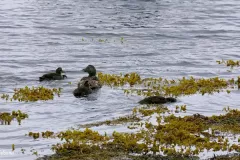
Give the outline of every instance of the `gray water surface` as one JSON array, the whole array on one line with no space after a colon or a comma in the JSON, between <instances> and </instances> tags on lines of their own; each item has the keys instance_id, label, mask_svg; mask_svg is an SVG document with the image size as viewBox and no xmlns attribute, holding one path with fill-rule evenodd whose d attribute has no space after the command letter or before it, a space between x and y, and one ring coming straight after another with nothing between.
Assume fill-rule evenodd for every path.
<instances>
[{"instance_id":1,"label":"gray water surface","mask_svg":"<svg viewBox=\"0 0 240 160\"><path fill-rule=\"evenodd\" d=\"M72 93L81 77L86 76L81 70L89 64L95 65L98 71L117 74L121 73L137 72L143 77L151 77L178 78L185 76L204 77L213 77L218 76L226 78L233 78L239 76L239 69L228 72L228 68L217 64L215 60L228 59L240 59L240 0L213 0L209 1L195 0L91 0L0 0L0 93L12 93L14 88L29 86L62 87L63 93L52 101L28 103L20 102L6 102L0 99L0 112L8 112L19 109L29 114L29 119L24 120L20 126L16 122L8 126L0 125L0 159L33 160L36 156L31 155L30 149L36 149L42 155L51 153L50 146L57 140L35 140L25 136L29 131L38 132L49 130L57 132L81 124L105 120L128 114L141 98L136 96L125 96L121 89L113 89L104 86L98 94L96 100L90 101L73 97ZM180 97L177 103L168 106L173 109L175 105L187 104L187 114L199 113L206 115L221 114L224 106L229 106L233 108L240 108L239 92L235 91L230 94L224 93L203 96L199 95ZM53 70L60 66L66 71L68 79L62 81L46 82L41 83L37 81L39 76ZM106 131L110 133L114 130L124 131L127 127L99 127L98 131ZM16 152L11 152L11 144L15 144ZM24 155L20 152L21 148L27 149ZM105 43L100 41L108 39Z\"/></svg>"}]
</instances>

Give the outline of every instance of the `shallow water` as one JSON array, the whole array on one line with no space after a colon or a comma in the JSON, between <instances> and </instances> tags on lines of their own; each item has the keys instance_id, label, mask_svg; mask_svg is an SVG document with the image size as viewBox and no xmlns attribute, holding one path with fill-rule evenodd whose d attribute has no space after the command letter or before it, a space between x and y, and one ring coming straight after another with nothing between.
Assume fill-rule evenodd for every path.
<instances>
[{"instance_id":1,"label":"shallow water","mask_svg":"<svg viewBox=\"0 0 240 160\"><path fill-rule=\"evenodd\" d=\"M51 153L49 146L57 140L34 140L24 135L30 131L39 132L47 130L58 131L81 124L104 120L128 114L141 98L136 96L125 96L120 88L113 90L108 87L103 87L97 96L97 100L91 101L74 98L72 94L77 82L82 77L87 75L80 70L90 64L95 65L98 71L106 73L120 73L137 72L143 77L150 77L178 78L183 76L206 77L220 76L226 78L233 78L239 75L238 69L228 72L228 68L217 64L215 60L228 59L240 59L240 12L240 2L236 0L217 0L207 1L197 0L193 1L189 0L101 0L97 1L77 0L17 0L0 0L0 93L12 93L14 88L29 86L63 87L63 92L60 98L56 98L52 101L28 103L20 102L6 102L0 99L0 112L16 110L20 109L29 114L29 119L23 120L21 127L16 122L9 126L0 126L0 159L7 159L30 160L36 158L29 152L32 148L37 150L40 155ZM179 98L177 103L168 106L173 107L178 104L187 104L187 114L200 113L205 115L220 114L224 106L229 106L233 108L240 108L239 91L235 91L230 94L222 93L209 96L196 95ZM68 80L38 83L38 77L47 72L55 70L59 65L67 72ZM127 127L101 127L97 130L110 132L115 129L124 131ZM10 152L12 143L16 146L16 152ZM26 149L25 155L21 153L20 148ZM105 43L100 41L108 39ZM72 86L68 82L73 82Z\"/></svg>"}]
</instances>

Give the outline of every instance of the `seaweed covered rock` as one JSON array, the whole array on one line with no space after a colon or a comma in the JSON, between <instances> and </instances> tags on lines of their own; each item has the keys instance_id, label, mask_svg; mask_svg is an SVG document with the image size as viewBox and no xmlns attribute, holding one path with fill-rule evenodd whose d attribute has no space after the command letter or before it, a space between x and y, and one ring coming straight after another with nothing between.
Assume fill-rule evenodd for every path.
<instances>
[{"instance_id":1,"label":"seaweed covered rock","mask_svg":"<svg viewBox=\"0 0 240 160\"><path fill-rule=\"evenodd\" d=\"M171 97L167 97L167 98L160 96L149 96L151 97L147 97L140 101L138 102L141 104L163 104L169 102L176 102L177 100L175 98Z\"/></svg>"}]
</instances>

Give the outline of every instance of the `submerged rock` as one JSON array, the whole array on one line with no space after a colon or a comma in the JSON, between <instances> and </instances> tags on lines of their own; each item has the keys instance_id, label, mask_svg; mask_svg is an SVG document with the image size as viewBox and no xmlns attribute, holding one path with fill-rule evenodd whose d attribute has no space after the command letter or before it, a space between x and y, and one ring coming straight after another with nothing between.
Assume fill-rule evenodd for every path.
<instances>
[{"instance_id":1,"label":"submerged rock","mask_svg":"<svg viewBox=\"0 0 240 160\"><path fill-rule=\"evenodd\" d=\"M167 97L167 98L160 96L149 96L151 97L147 97L140 101L138 102L141 104L163 104L169 102L176 102L177 100L175 98L171 97Z\"/></svg>"}]
</instances>

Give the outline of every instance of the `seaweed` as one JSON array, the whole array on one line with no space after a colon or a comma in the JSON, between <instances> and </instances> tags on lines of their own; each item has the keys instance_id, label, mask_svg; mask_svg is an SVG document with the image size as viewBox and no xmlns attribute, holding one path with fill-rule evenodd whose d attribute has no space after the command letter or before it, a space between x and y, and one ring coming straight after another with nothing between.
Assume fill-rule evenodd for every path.
<instances>
[{"instance_id":1,"label":"seaweed","mask_svg":"<svg viewBox=\"0 0 240 160\"><path fill-rule=\"evenodd\" d=\"M239 67L240 65L240 61L239 60L233 61L235 60L220 60L222 61L219 60L215 61L219 64L223 64L227 66L227 67L231 67L232 70L234 67Z\"/></svg>"},{"instance_id":2,"label":"seaweed","mask_svg":"<svg viewBox=\"0 0 240 160\"><path fill-rule=\"evenodd\" d=\"M24 113L19 110L17 111L12 111L11 113L5 112L0 113L0 119L1 125L10 125L13 120L16 119L19 125L21 125L21 121L27 118L28 118L28 114Z\"/></svg>"},{"instance_id":3,"label":"seaweed","mask_svg":"<svg viewBox=\"0 0 240 160\"><path fill-rule=\"evenodd\" d=\"M27 85L26 87L17 89L14 89L14 93L12 97L10 98L11 97L7 94L2 94L1 98L7 100L13 101L14 100L16 101L17 99L20 103L21 101L28 102L32 102L40 100L46 101L49 100L53 100L55 94L59 96L60 96L61 90L61 88L55 88L51 89L43 87L44 86L34 88L36 87L29 88Z\"/></svg>"},{"instance_id":4,"label":"seaweed","mask_svg":"<svg viewBox=\"0 0 240 160\"><path fill-rule=\"evenodd\" d=\"M197 79L193 77L188 78L184 77L180 79L174 80L169 80L161 78L147 78L143 79L136 73L131 73L123 75L123 74L118 75L112 74L104 74L100 72L98 75L99 79L103 85L106 85L112 87L122 87L127 85L131 88L123 89L125 94L134 94L147 97L150 96L167 96L176 97L180 96L198 94L198 93L203 95L208 94L218 93L222 91L226 91L228 93L232 92L229 90L234 87L237 82L233 79L226 80L218 77L210 78L203 78ZM144 87L144 89L136 89L136 86Z\"/></svg>"},{"instance_id":5,"label":"seaweed","mask_svg":"<svg viewBox=\"0 0 240 160\"><path fill-rule=\"evenodd\" d=\"M240 146L236 144L231 144L227 137L216 135L215 132L207 132L212 128L218 126L218 129L222 131L226 131L239 134L240 132L237 126L239 126L240 110L228 109L225 115L207 117L199 114L195 114L191 116L179 117L172 114L165 117L160 116L166 111L161 112L154 110L154 106L147 106L139 108L135 108L132 115L142 117L142 110L147 109L145 110L153 109L157 115L157 125L147 121L139 123L136 128L139 130L135 133L123 133L115 131L110 135L102 135L97 132L87 128L83 131L79 130L69 130L58 133L54 136L60 138L63 142L52 146L52 148L57 154L47 158L53 159L57 157L60 159L94 159L100 156L105 159L110 159L114 157L122 156L131 157L131 159L140 159L149 154L156 157L179 158L190 158L197 157L199 153L204 150L221 151L219 150L232 152L233 151L240 152ZM225 129L227 123L231 125L232 129ZM143 115L143 117L153 115L151 114ZM230 119L231 123L225 122Z\"/></svg>"}]
</instances>

